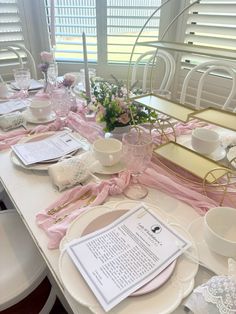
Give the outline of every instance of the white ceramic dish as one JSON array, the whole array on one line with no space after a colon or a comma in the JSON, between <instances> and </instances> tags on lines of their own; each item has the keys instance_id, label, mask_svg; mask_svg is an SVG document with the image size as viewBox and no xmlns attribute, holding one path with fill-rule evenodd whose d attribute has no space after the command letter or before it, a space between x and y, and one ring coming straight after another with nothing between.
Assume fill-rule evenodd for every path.
<instances>
[{"instance_id":1,"label":"white ceramic dish","mask_svg":"<svg viewBox=\"0 0 236 314\"><path fill-rule=\"evenodd\" d=\"M56 118L56 114L53 112L45 118L43 119L39 119L32 115L32 114L29 109L26 109L23 113L24 116L27 122L34 124L43 124L51 122L55 120Z\"/></svg>"},{"instance_id":2,"label":"white ceramic dish","mask_svg":"<svg viewBox=\"0 0 236 314\"><path fill-rule=\"evenodd\" d=\"M219 147L212 153L208 155L204 155L207 157L215 161L218 161L224 159L226 155L226 150L222 147L221 146ZM191 149L194 150L191 144L191 139L186 140L188 141L182 142L184 143L182 145L186 146L186 147Z\"/></svg>"},{"instance_id":3,"label":"white ceramic dish","mask_svg":"<svg viewBox=\"0 0 236 314\"><path fill-rule=\"evenodd\" d=\"M204 217L204 238L210 249L216 253L224 256L229 257L236 258L236 209L231 207L226 207L218 206L208 210Z\"/></svg>"},{"instance_id":4,"label":"white ceramic dish","mask_svg":"<svg viewBox=\"0 0 236 314\"><path fill-rule=\"evenodd\" d=\"M85 153L88 154L88 159L91 161L89 166L89 170L93 173L105 175L111 175L116 174L124 170L125 170L125 166L123 162L121 161L116 164L112 166L104 166L97 160L96 159L92 151Z\"/></svg>"},{"instance_id":5,"label":"white ceramic dish","mask_svg":"<svg viewBox=\"0 0 236 314\"><path fill-rule=\"evenodd\" d=\"M204 239L204 219L203 217L199 217L199 218L195 220L189 225L188 230L194 239L198 250L199 257L200 263L201 261L204 265L206 267L218 275L225 274L229 273L228 272L228 258L220 255L210 250L207 244Z\"/></svg>"},{"instance_id":6,"label":"white ceramic dish","mask_svg":"<svg viewBox=\"0 0 236 314\"><path fill-rule=\"evenodd\" d=\"M43 83L40 81L36 81L38 80L31 79L30 88L29 86L29 91L37 91L43 88ZM17 86L16 82L11 82L11 88L15 90L19 90L18 86Z\"/></svg>"},{"instance_id":7,"label":"white ceramic dish","mask_svg":"<svg viewBox=\"0 0 236 314\"><path fill-rule=\"evenodd\" d=\"M11 151L10 157L13 164L17 166L25 169L30 170L47 171L49 166L58 161L58 159L47 161L40 163L36 163L28 166L24 165L21 161L13 151ZM40 140L44 138L52 135L56 133L54 132L44 132L46 133L41 133L25 137L20 140L19 143L26 143L32 141ZM70 155L75 154L73 155L80 154L84 149L85 151L86 150L86 146L82 144L84 140L79 134L75 133L72 134L81 140L82 148L83 150L76 150L75 152L68 154L69 155Z\"/></svg>"},{"instance_id":8,"label":"white ceramic dish","mask_svg":"<svg viewBox=\"0 0 236 314\"><path fill-rule=\"evenodd\" d=\"M231 164L235 169L236 167L236 159L234 161L232 161L235 157L236 158L236 150L236 146L234 146L230 148L227 154L227 158L230 163L231 161Z\"/></svg>"},{"instance_id":9,"label":"white ceramic dish","mask_svg":"<svg viewBox=\"0 0 236 314\"><path fill-rule=\"evenodd\" d=\"M112 314L136 313L137 314L146 313L148 307L148 314L163 314L172 313L179 305L184 297L185 297L192 291L194 284L194 278L198 269L198 265L182 255L178 259L171 279L167 280L160 288L150 293L132 298L127 298L109 312ZM88 307L93 313L100 314L105 313L95 297L88 287L66 252L63 248L63 244L73 239L81 236L87 226L96 218L103 214L111 212L115 210L127 210L139 204L139 202L131 201L123 201L119 202L111 202L101 206L97 206L82 214L72 223L68 229L65 237L62 242L61 249L62 249L59 260L59 270L62 281L68 293L78 302ZM168 216L153 204L146 204L153 210L163 219L167 222L174 223L173 227L190 240L192 241L190 234L176 225L174 217ZM197 253L193 246L190 250L192 255L197 258Z\"/></svg>"},{"instance_id":10,"label":"white ceramic dish","mask_svg":"<svg viewBox=\"0 0 236 314\"><path fill-rule=\"evenodd\" d=\"M127 212L127 209L118 208L117 210L115 209L111 211L105 209L105 213L100 215L92 220L90 224L87 225L84 229L82 233L82 236L98 230L106 226L110 223L119 218L119 217ZM169 279L173 272L176 264L176 260L173 262L163 271L156 277L145 285L133 293L132 292L132 296L137 296L145 294L153 291L157 289L158 288ZM63 249L64 245L69 241L64 238L60 247ZM117 202L109 202L109 207L117 206ZM134 206L138 204L136 202Z\"/></svg>"}]
</instances>

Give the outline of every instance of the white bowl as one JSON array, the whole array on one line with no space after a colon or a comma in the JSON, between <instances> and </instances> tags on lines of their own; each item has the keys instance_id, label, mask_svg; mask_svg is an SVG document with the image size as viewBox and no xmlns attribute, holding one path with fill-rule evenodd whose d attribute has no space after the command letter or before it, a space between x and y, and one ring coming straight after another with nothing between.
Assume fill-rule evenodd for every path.
<instances>
[{"instance_id":1,"label":"white bowl","mask_svg":"<svg viewBox=\"0 0 236 314\"><path fill-rule=\"evenodd\" d=\"M209 155L213 152L218 148L220 144L220 140L219 135L218 133L212 130L203 128L197 128L192 131L191 143L193 148L193 149L201 154Z\"/></svg>"},{"instance_id":2,"label":"white bowl","mask_svg":"<svg viewBox=\"0 0 236 314\"><path fill-rule=\"evenodd\" d=\"M216 253L228 257L236 257L236 209L228 207L216 207L209 210L204 217L204 238L209 248Z\"/></svg>"}]
</instances>

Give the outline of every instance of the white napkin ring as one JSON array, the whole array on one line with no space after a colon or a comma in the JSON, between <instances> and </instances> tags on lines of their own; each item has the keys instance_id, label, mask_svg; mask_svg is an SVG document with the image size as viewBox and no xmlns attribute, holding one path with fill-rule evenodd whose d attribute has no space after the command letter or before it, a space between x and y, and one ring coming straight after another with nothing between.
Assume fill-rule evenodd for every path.
<instances>
[{"instance_id":1,"label":"white napkin ring","mask_svg":"<svg viewBox=\"0 0 236 314\"><path fill-rule=\"evenodd\" d=\"M79 183L82 183L89 177L90 173L87 166L85 164L81 159L80 156L73 157L69 156L66 156L66 157L62 159L59 162L48 167L48 172L53 184L58 187L59 191L69 188Z\"/></svg>"}]
</instances>

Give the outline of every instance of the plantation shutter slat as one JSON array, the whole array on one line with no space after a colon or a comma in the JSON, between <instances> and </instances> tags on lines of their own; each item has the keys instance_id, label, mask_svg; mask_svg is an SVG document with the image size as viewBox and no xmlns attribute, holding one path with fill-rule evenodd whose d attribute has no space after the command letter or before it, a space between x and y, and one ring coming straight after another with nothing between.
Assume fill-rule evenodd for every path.
<instances>
[{"instance_id":1,"label":"plantation shutter slat","mask_svg":"<svg viewBox=\"0 0 236 314\"><path fill-rule=\"evenodd\" d=\"M185 32L185 42L189 44L196 45L210 46L218 48L231 49L235 50L236 44L236 1L218 0L203 0L198 4L192 6L188 14L187 24ZM206 61L213 58L205 57L199 58L194 55L188 54L190 55L185 54L182 59L183 62L187 62L189 66L198 64L201 59L201 62Z\"/></svg>"},{"instance_id":2,"label":"plantation shutter slat","mask_svg":"<svg viewBox=\"0 0 236 314\"><path fill-rule=\"evenodd\" d=\"M57 0L55 3L55 33L56 39L55 56L57 61L83 61L83 56L82 33L85 32L86 36L87 56L89 62L97 62L97 41L96 18L96 0L85 0L81 1L67 0ZM50 0L45 0L45 4L48 23L49 34L50 32L51 19L50 12Z\"/></svg>"},{"instance_id":3,"label":"plantation shutter slat","mask_svg":"<svg viewBox=\"0 0 236 314\"><path fill-rule=\"evenodd\" d=\"M24 45L24 40L21 22L19 13L17 0L0 0L0 47L10 46L15 43L19 44ZM1 48L0 51L0 70L2 74L6 74L8 68L11 68L18 64L18 59L16 55L12 52L5 50ZM25 55L24 52L18 49L20 55L24 59Z\"/></svg>"},{"instance_id":4,"label":"plantation shutter slat","mask_svg":"<svg viewBox=\"0 0 236 314\"><path fill-rule=\"evenodd\" d=\"M107 35L108 63L128 63L134 42L139 32L146 21L156 8L161 4L161 0L146 0L145 2L140 0L123 0L119 1L115 0L107 0ZM160 11L158 11L156 15L151 19L142 35L143 40L158 40L160 17ZM150 50L150 47L138 47L135 51L133 61L142 53Z\"/></svg>"}]
</instances>

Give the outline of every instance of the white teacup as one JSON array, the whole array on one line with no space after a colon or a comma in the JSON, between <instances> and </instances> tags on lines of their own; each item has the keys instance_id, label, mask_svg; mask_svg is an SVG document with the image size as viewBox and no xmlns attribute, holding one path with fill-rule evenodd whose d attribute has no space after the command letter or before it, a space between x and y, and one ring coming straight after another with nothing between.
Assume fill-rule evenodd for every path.
<instances>
[{"instance_id":1,"label":"white teacup","mask_svg":"<svg viewBox=\"0 0 236 314\"><path fill-rule=\"evenodd\" d=\"M40 100L37 99L33 100L32 101L29 107L29 108L31 112L34 117L40 120L46 119L51 113L51 102L50 104L49 100Z\"/></svg>"},{"instance_id":2,"label":"white teacup","mask_svg":"<svg viewBox=\"0 0 236 314\"><path fill-rule=\"evenodd\" d=\"M105 139L100 139L96 140L93 144L93 151L96 159L104 166L112 166L118 163L120 160L122 156L122 142L116 139L112 138L103 138Z\"/></svg>"},{"instance_id":3,"label":"white teacup","mask_svg":"<svg viewBox=\"0 0 236 314\"><path fill-rule=\"evenodd\" d=\"M214 152L220 145L220 138L218 133L212 130L203 128L197 128L192 131L191 143L194 150L201 154L209 155L210 154Z\"/></svg>"},{"instance_id":4,"label":"white teacup","mask_svg":"<svg viewBox=\"0 0 236 314\"><path fill-rule=\"evenodd\" d=\"M210 249L218 254L228 257L236 257L236 209L229 207L216 207L211 209L204 215L204 238L207 244Z\"/></svg>"}]
</instances>

